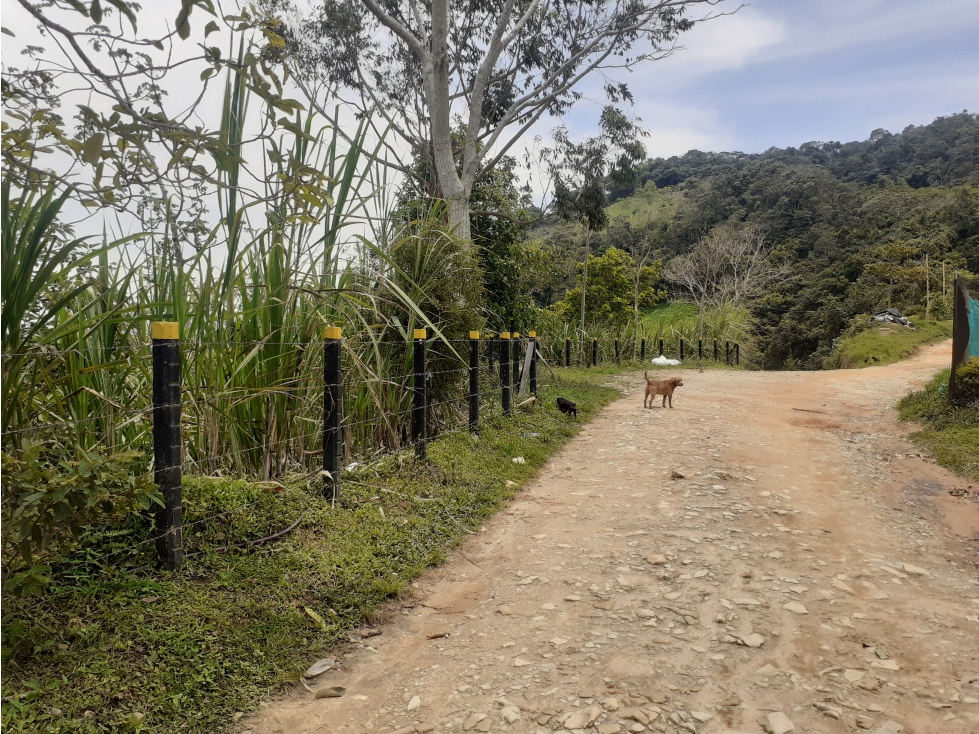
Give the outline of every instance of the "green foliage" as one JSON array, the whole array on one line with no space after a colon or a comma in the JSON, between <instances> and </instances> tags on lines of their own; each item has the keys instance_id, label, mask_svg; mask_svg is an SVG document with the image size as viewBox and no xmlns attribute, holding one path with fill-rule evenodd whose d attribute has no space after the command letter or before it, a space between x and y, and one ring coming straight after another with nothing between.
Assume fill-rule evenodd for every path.
<instances>
[{"instance_id":1,"label":"green foliage","mask_svg":"<svg viewBox=\"0 0 979 734\"><path fill-rule=\"evenodd\" d=\"M933 453L940 464L974 481L979 480L979 404L953 405L948 398L948 383L950 370L946 369L936 375L924 390L913 392L901 400L898 407L901 420L925 423L925 429L910 435L913 441Z\"/></svg>"},{"instance_id":2,"label":"green foliage","mask_svg":"<svg viewBox=\"0 0 979 734\"><path fill-rule=\"evenodd\" d=\"M957 368L955 372L955 385L958 398L965 403L975 403L979 408L979 357L973 357Z\"/></svg>"},{"instance_id":3,"label":"green foliage","mask_svg":"<svg viewBox=\"0 0 979 734\"><path fill-rule=\"evenodd\" d=\"M644 310L664 299L665 293L655 287L659 281L660 265L658 261L642 268L636 273L636 263L628 254L613 247L600 256L589 255L587 291L585 301L586 320L606 326L618 335L633 317L637 291L639 308ZM578 265L579 285L567 292L564 299L557 305L557 309L566 323L573 323L578 319L580 312L584 263Z\"/></svg>"},{"instance_id":4,"label":"green foliage","mask_svg":"<svg viewBox=\"0 0 979 734\"><path fill-rule=\"evenodd\" d=\"M90 524L117 522L132 512L148 510L153 504L162 504L162 499L150 476L141 470L142 458L134 452L121 452L106 456L82 453L79 459L69 458L62 449L49 447L37 441L24 446L14 455L3 454L2 468L3 494L3 557L5 578L16 572L22 576L4 584L4 588L16 592L18 587L34 587L32 574L22 575L40 558L48 563Z\"/></svg>"},{"instance_id":5,"label":"green foliage","mask_svg":"<svg viewBox=\"0 0 979 734\"><path fill-rule=\"evenodd\" d=\"M885 365L910 357L923 345L951 338L951 322L927 321L923 319L913 319L914 331L907 327L894 324L875 324L867 326L867 315L862 315L854 319L854 327L840 339L832 355L824 363L824 369L849 369Z\"/></svg>"},{"instance_id":6,"label":"green foliage","mask_svg":"<svg viewBox=\"0 0 979 734\"><path fill-rule=\"evenodd\" d=\"M380 605L397 594L429 565L443 560L450 549L516 493L588 420L620 393L603 385L609 378L557 369L560 385L549 384L543 373L538 407L485 421L477 441L464 432L445 435L429 444L427 462L417 462L410 456L388 457L352 474L336 507L323 497L318 482L309 487L298 477L287 479L283 486L228 479L192 477L185 479L185 508L188 524L221 512L222 517L187 528L184 545L193 555L179 572L161 574L137 568L151 560L151 545L126 554L117 550L145 537L146 529L131 522L112 530L87 532L71 556L53 569L53 581L45 598L28 600L10 596L5 585L3 604L3 726L5 732L57 731L71 734L116 731L137 712L145 715L145 730L211 733L231 729L234 712L253 710L261 697L277 693L286 681L295 681L312 661L344 644L349 629L374 619ZM301 526L279 541L250 549L215 552L222 546L268 535L290 526L299 517ZM560 394L579 404L579 422L559 414L553 400ZM322 628L303 610L307 607L324 620ZM526 464L513 464L513 456L524 456Z\"/></svg>"}]
</instances>

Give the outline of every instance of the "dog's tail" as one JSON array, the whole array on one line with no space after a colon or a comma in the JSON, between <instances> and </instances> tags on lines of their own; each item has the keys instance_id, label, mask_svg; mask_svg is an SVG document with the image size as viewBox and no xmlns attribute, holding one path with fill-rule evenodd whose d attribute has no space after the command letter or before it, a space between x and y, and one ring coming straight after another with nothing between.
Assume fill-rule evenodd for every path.
<instances>
[{"instance_id":1,"label":"dog's tail","mask_svg":"<svg viewBox=\"0 0 979 734\"><path fill-rule=\"evenodd\" d=\"M644 376L646 381L648 382L649 380L648 375L648 371L644 371Z\"/></svg>"}]
</instances>

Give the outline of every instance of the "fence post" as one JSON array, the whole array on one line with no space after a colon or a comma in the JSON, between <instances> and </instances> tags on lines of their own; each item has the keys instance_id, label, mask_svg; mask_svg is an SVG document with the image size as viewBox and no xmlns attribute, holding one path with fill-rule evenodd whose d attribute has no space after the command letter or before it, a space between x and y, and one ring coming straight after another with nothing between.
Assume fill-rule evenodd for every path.
<instances>
[{"instance_id":1,"label":"fence post","mask_svg":"<svg viewBox=\"0 0 979 734\"><path fill-rule=\"evenodd\" d=\"M659 355L661 358L664 354L664 341L661 337L661 339L659 339Z\"/></svg>"},{"instance_id":2,"label":"fence post","mask_svg":"<svg viewBox=\"0 0 979 734\"><path fill-rule=\"evenodd\" d=\"M713 339L713 357L714 361L718 361L718 343L717 339Z\"/></svg>"},{"instance_id":3,"label":"fence post","mask_svg":"<svg viewBox=\"0 0 979 734\"><path fill-rule=\"evenodd\" d=\"M571 367L571 354L572 342L571 337L566 337L565 344L565 366L569 368Z\"/></svg>"},{"instance_id":4,"label":"fence post","mask_svg":"<svg viewBox=\"0 0 979 734\"><path fill-rule=\"evenodd\" d=\"M521 382L523 361L521 357L521 340L519 332L513 332L511 338L511 350L512 376L511 387L514 391L519 390Z\"/></svg>"},{"instance_id":5,"label":"fence post","mask_svg":"<svg viewBox=\"0 0 979 734\"><path fill-rule=\"evenodd\" d=\"M726 364L730 366L731 364L731 355L730 342L726 340L725 345L725 350Z\"/></svg>"},{"instance_id":6,"label":"fence post","mask_svg":"<svg viewBox=\"0 0 979 734\"><path fill-rule=\"evenodd\" d=\"M592 362L593 366L597 366L598 362L598 338L593 336L593 338Z\"/></svg>"},{"instance_id":7,"label":"fence post","mask_svg":"<svg viewBox=\"0 0 979 734\"><path fill-rule=\"evenodd\" d=\"M620 363L620 345L619 340L617 337L614 341L615 357L617 366Z\"/></svg>"},{"instance_id":8,"label":"fence post","mask_svg":"<svg viewBox=\"0 0 979 734\"><path fill-rule=\"evenodd\" d=\"M342 469L343 438L341 426L342 416L341 327L325 327L324 336L324 386L323 409L323 449L324 495L334 501L340 499L340 481Z\"/></svg>"},{"instance_id":9,"label":"fence post","mask_svg":"<svg viewBox=\"0 0 979 734\"><path fill-rule=\"evenodd\" d=\"M479 331L470 331L469 335L470 339L469 394L469 425L471 433L478 434L479 411L479 357L480 335Z\"/></svg>"},{"instance_id":10,"label":"fence post","mask_svg":"<svg viewBox=\"0 0 979 734\"><path fill-rule=\"evenodd\" d=\"M641 341L641 361L645 361L646 357L646 340L644 337Z\"/></svg>"},{"instance_id":11,"label":"fence post","mask_svg":"<svg viewBox=\"0 0 979 734\"><path fill-rule=\"evenodd\" d=\"M413 334L413 396L412 419L412 440L415 445L416 456L424 460L427 454L427 375L425 354L427 333L425 329L414 329Z\"/></svg>"},{"instance_id":12,"label":"fence post","mask_svg":"<svg viewBox=\"0 0 979 734\"><path fill-rule=\"evenodd\" d=\"M180 406L181 402L179 324L175 322L154 322L151 327L153 371L153 424L155 480L163 497L164 506L156 511L157 529L163 534L156 540L157 556L166 570L175 570L182 565L184 558L182 542L182 496Z\"/></svg>"},{"instance_id":13,"label":"fence post","mask_svg":"<svg viewBox=\"0 0 979 734\"><path fill-rule=\"evenodd\" d=\"M736 365L740 365L740 346L737 342L735 345L735 363Z\"/></svg>"},{"instance_id":14,"label":"fence post","mask_svg":"<svg viewBox=\"0 0 979 734\"><path fill-rule=\"evenodd\" d=\"M510 415L511 411L510 358L510 334L506 332L499 333L499 365L501 389L501 402L502 410L504 415Z\"/></svg>"},{"instance_id":15,"label":"fence post","mask_svg":"<svg viewBox=\"0 0 979 734\"><path fill-rule=\"evenodd\" d=\"M703 340L699 339L698 342L698 360L702 360L703 358Z\"/></svg>"},{"instance_id":16,"label":"fence post","mask_svg":"<svg viewBox=\"0 0 979 734\"><path fill-rule=\"evenodd\" d=\"M679 348L679 356L681 363L684 359L684 339L680 337Z\"/></svg>"},{"instance_id":17,"label":"fence post","mask_svg":"<svg viewBox=\"0 0 979 734\"><path fill-rule=\"evenodd\" d=\"M529 384L529 388L530 394L536 396L537 392L538 377L537 372L537 344L536 331L530 331L528 335L532 353L530 365Z\"/></svg>"},{"instance_id":18,"label":"fence post","mask_svg":"<svg viewBox=\"0 0 979 734\"><path fill-rule=\"evenodd\" d=\"M487 345L488 368L491 373L494 368L494 350L496 338L492 332L486 335L488 340Z\"/></svg>"}]
</instances>

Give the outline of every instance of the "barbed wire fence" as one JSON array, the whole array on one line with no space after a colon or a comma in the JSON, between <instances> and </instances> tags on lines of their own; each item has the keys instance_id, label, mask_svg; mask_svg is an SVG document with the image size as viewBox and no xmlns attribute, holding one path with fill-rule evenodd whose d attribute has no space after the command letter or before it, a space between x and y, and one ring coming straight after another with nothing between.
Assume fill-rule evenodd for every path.
<instances>
[{"instance_id":1,"label":"barbed wire fence","mask_svg":"<svg viewBox=\"0 0 979 734\"><path fill-rule=\"evenodd\" d=\"M304 350L322 350L322 375L303 374L260 390L238 387L207 391L207 385L182 385L182 359L193 359L207 349L256 349L267 343L181 341L177 322L152 322L148 355L137 356L148 345L119 345L150 364L152 396L133 394L128 407L101 396L95 396L107 410L102 414L45 422L43 413L32 416L32 424L3 431L5 445L31 433L59 430L103 432L106 436L125 431L132 443L152 444L152 471L164 503L155 513L155 532L149 537L86 561L99 566L122 554L132 554L154 544L160 566L172 570L203 551L184 552L184 532L245 512L262 502L261 498L184 523L182 487L183 473L206 475L241 462L242 457L260 458L264 468L297 469L321 485L326 500L341 500L344 471L364 460L410 452L425 461L430 439L464 432L477 436L483 421L512 415L515 408L537 400L539 361L550 366L596 366L602 362L622 362L623 350L617 338L606 344L593 337L590 350L577 349L569 337L542 344L536 334L470 332L469 339L433 339L425 329L414 330L411 339L374 341L371 345L403 349L409 369L403 376L346 378L355 357L349 353L359 337L345 340L339 327L326 327L323 341L283 342L279 346L299 346ZM220 447L206 435L217 423L207 424L208 411L220 415L245 401L282 396L303 405L303 419L311 422L310 429L277 437L271 432L248 444ZM680 360L711 358L739 365L740 345L699 342L693 349L681 338L674 348ZM221 547L217 551L259 545L292 532L313 507L309 494L271 481L283 490L303 495L303 513L292 524L269 535ZM358 388L363 393L393 392L399 399L394 409L366 409L356 404L344 411L344 404ZM637 358L646 361L649 353L670 354L669 344L642 339ZM71 349L63 352L47 351L45 359L88 350ZM441 399L431 400L434 382L442 382ZM572 356L585 354L584 365ZM322 462L309 461L319 454Z\"/></svg>"}]
</instances>

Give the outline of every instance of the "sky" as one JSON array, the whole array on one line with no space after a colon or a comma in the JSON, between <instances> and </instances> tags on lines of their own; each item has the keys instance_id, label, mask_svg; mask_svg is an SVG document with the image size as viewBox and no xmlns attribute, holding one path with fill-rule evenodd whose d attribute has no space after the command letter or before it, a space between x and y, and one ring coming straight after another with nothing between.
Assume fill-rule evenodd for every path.
<instances>
[{"instance_id":1,"label":"sky","mask_svg":"<svg viewBox=\"0 0 979 734\"><path fill-rule=\"evenodd\" d=\"M681 48L668 59L644 64L633 73L619 73L616 80L627 81L635 98L634 111L650 134L645 143L651 157L680 155L689 150L761 152L771 147L797 146L809 141L865 140L876 127L894 132L966 109L979 110L979 0L754 0L739 7L736 0L724 0L713 10L731 13L699 24L680 37ZM530 145L535 135L546 140L557 123L565 123L574 138L594 134L603 102L602 79L594 75L581 89L585 96L562 120L544 119L523 139ZM22 64L18 51L25 43L37 42L31 21L12 0L0 0L5 25L17 29L17 38L2 37L4 64ZM177 0L147 4L140 21L145 26L172 20ZM198 68L184 67L167 80L177 102L184 82L197 87ZM208 128L217 124L220 94L209 95L199 110ZM541 181L529 181L540 201L548 187ZM194 15L194 34L199 34L207 18ZM318 0L300 0L302 4L314 4ZM91 226L101 228L97 216ZM520 159L519 146L512 151Z\"/></svg>"},{"instance_id":2,"label":"sky","mask_svg":"<svg viewBox=\"0 0 979 734\"><path fill-rule=\"evenodd\" d=\"M621 76L635 96L634 110L650 133L646 145L651 157L678 155L690 150L761 152L770 147L797 146L803 142L864 140L877 127L894 132L963 110L979 111L979 0L753 0L731 15L699 24L679 39L685 47L666 60L648 64L636 73ZM590 102L582 102L563 120L574 134L592 133L602 104L600 89L595 85ZM541 125L537 132L545 136L553 121ZM737 6L726 1L719 9L734 10Z\"/></svg>"}]
</instances>

